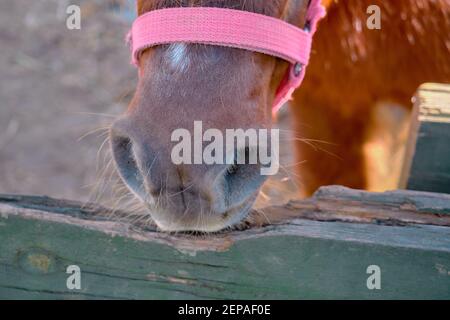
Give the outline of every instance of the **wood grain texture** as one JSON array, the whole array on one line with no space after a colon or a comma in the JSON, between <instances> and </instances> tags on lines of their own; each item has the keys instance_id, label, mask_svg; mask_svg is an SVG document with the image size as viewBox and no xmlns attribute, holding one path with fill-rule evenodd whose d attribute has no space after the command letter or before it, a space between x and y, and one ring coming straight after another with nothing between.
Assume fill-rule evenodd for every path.
<instances>
[{"instance_id":1,"label":"wood grain texture","mask_svg":"<svg viewBox=\"0 0 450 320\"><path fill-rule=\"evenodd\" d=\"M360 299L419 298L450 299L450 229L447 225L450 211L450 196L416 192L398 192L375 194L338 187L328 187L320 190L313 199L292 202L285 206L264 209L265 214L273 219L269 225L256 212L246 224L246 229L211 235L196 236L185 234L174 235L159 233L152 226L132 225L124 218L127 213L119 212L112 216L110 210L96 205L84 205L74 202L37 197L15 196L0 196L0 297L8 299L24 298L114 299L201 299L239 299L356 298ZM66 266L74 264L81 268L82 289L71 291L66 288ZM379 265L382 272L382 290L368 290L366 284L368 276L366 270L369 265Z\"/></svg>"},{"instance_id":2,"label":"wood grain texture","mask_svg":"<svg viewBox=\"0 0 450 320\"><path fill-rule=\"evenodd\" d=\"M412 116L412 123L407 150L407 154L402 176L402 186L407 186L408 189L415 190L450 193L450 85L429 83L421 86L418 91L414 99L415 103Z\"/></svg>"}]
</instances>

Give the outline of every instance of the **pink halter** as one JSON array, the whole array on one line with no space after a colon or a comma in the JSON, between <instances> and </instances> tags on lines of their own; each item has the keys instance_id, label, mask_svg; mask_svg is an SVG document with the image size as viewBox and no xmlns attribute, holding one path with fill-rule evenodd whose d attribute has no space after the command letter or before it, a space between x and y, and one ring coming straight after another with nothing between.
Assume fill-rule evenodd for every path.
<instances>
[{"instance_id":1,"label":"pink halter","mask_svg":"<svg viewBox=\"0 0 450 320\"><path fill-rule=\"evenodd\" d=\"M273 108L273 113L277 112L285 102L291 99L294 91L301 85L310 56L312 41L318 22L325 14L325 10L318 0L311 0L307 14L307 28L304 30L279 19L259 14L238 10L207 7L191 7L169 8L151 11L137 18L134 22L129 35L132 51L132 63L136 65L143 50L157 45L181 42L190 43L197 43L238 48L262 53L280 58L289 62L291 66L277 91Z\"/></svg>"}]
</instances>

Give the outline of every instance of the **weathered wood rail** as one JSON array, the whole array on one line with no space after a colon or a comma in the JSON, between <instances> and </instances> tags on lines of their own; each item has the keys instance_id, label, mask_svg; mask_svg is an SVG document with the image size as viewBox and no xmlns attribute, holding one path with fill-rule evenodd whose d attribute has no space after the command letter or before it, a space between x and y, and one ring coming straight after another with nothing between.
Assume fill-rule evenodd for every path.
<instances>
[{"instance_id":1,"label":"weathered wood rail","mask_svg":"<svg viewBox=\"0 0 450 320\"><path fill-rule=\"evenodd\" d=\"M32 298L101 299L107 298L128 299L144 298L149 299L264 299L355 298L359 299L422 298L450 299L450 195L403 191L375 194L338 187L322 188L312 199L291 202L287 206L266 208L263 215L255 212L244 227L231 231L212 235L171 235L158 232L152 227L127 222L126 213L118 212L111 216L110 210L94 205L88 205L42 197L0 195L0 299ZM69 290L66 285L68 275L65 270L71 264L81 268L81 290ZM381 290L369 290L367 286L367 268L372 265L380 266L381 274Z\"/></svg>"},{"instance_id":2,"label":"weathered wood rail","mask_svg":"<svg viewBox=\"0 0 450 320\"><path fill-rule=\"evenodd\" d=\"M421 86L414 97L414 105L412 117L412 123L409 135L405 160L401 178L400 187L415 190L450 193L450 84L440 84L428 83Z\"/></svg>"}]
</instances>

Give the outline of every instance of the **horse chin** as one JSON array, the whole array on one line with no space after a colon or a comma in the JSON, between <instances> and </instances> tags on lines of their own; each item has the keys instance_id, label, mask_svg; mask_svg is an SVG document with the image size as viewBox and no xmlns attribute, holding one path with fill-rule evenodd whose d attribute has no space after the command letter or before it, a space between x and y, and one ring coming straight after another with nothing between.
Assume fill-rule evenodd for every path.
<instances>
[{"instance_id":1,"label":"horse chin","mask_svg":"<svg viewBox=\"0 0 450 320\"><path fill-rule=\"evenodd\" d=\"M177 216L170 213L167 209L157 208L153 205L147 204L148 211L152 219L159 229L164 232L194 232L211 233L223 231L241 223L249 214L259 192L257 192L237 206L230 208L223 212L210 212L207 216L200 214L193 217L186 218L183 214Z\"/></svg>"}]
</instances>

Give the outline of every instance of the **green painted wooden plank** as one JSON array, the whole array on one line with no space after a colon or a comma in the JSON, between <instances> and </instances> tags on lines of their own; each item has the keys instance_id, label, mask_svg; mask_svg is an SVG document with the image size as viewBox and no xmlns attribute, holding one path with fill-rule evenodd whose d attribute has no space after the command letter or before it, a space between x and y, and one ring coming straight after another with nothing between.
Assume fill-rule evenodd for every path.
<instances>
[{"instance_id":1,"label":"green painted wooden plank","mask_svg":"<svg viewBox=\"0 0 450 320\"><path fill-rule=\"evenodd\" d=\"M445 193L450 193L450 123L422 122L419 134L417 141L416 154L413 161L412 168L408 185L408 189L415 190L440 192Z\"/></svg>"},{"instance_id":2,"label":"green painted wooden plank","mask_svg":"<svg viewBox=\"0 0 450 320\"><path fill-rule=\"evenodd\" d=\"M408 176L407 188L411 190L427 191L445 193L450 193L450 85L438 84L425 84L419 88L415 98L415 109L413 113L414 121L411 130L405 169L410 171L408 173L404 172L404 177Z\"/></svg>"},{"instance_id":3,"label":"green painted wooden plank","mask_svg":"<svg viewBox=\"0 0 450 320\"><path fill-rule=\"evenodd\" d=\"M335 299L384 299L399 298L450 299L450 227L419 225L391 226L372 224L295 219L274 225L202 237L161 234L150 228L143 230L123 222L107 221L94 212L93 208L82 209L74 203L67 205L62 200L53 212L42 210L37 197L35 205L25 202L28 209L23 209L10 197L0 208L0 298L9 299L25 298L50 299L240 299L310 299L314 298ZM74 264L81 268L82 289L72 291L66 288L66 266ZM369 290L365 284L369 275L365 272L370 264L381 267L381 290Z\"/></svg>"}]
</instances>

